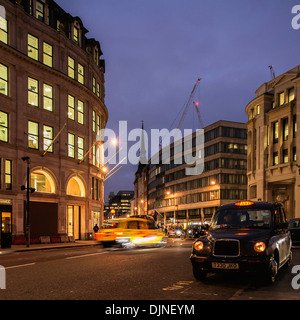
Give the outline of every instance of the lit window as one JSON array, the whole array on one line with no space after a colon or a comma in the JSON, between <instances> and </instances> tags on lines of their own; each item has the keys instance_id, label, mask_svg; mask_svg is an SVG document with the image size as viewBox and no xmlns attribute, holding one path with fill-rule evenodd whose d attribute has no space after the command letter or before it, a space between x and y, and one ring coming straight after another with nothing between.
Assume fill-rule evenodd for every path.
<instances>
[{"instance_id":1,"label":"lit window","mask_svg":"<svg viewBox=\"0 0 300 320\"><path fill-rule=\"evenodd\" d=\"M284 92L280 92L282 93L279 93L279 105L283 105L285 102L284 96Z\"/></svg>"},{"instance_id":2,"label":"lit window","mask_svg":"<svg viewBox=\"0 0 300 320\"><path fill-rule=\"evenodd\" d=\"M73 80L75 77L75 62L73 58L69 57L68 58L68 76L72 78Z\"/></svg>"},{"instance_id":3,"label":"lit window","mask_svg":"<svg viewBox=\"0 0 300 320\"><path fill-rule=\"evenodd\" d=\"M68 96L68 118L72 120L75 120L75 98L73 96L69 95Z\"/></svg>"},{"instance_id":4,"label":"lit window","mask_svg":"<svg viewBox=\"0 0 300 320\"><path fill-rule=\"evenodd\" d=\"M38 61L39 57L38 49L39 43L39 42L38 38L33 36L34 35L28 34L28 56L33 59Z\"/></svg>"},{"instance_id":5,"label":"lit window","mask_svg":"<svg viewBox=\"0 0 300 320\"><path fill-rule=\"evenodd\" d=\"M288 163L288 149L284 149L282 153L282 159L283 163Z\"/></svg>"},{"instance_id":6,"label":"lit window","mask_svg":"<svg viewBox=\"0 0 300 320\"><path fill-rule=\"evenodd\" d=\"M101 84L97 83L97 96L100 97L100 85Z\"/></svg>"},{"instance_id":7,"label":"lit window","mask_svg":"<svg viewBox=\"0 0 300 320\"><path fill-rule=\"evenodd\" d=\"M257 105L256 108L256 115L259 115L260 113L260 105Z\"/></svg>"},{"instance_id":8,"label":"lit window","mask_svg":"<svg viewBox=\"0 0 300 320\"><path fill-rule=\"evenodd\" d=\"M43 22L44 20L44 4L39 1L36 1L36 17L38 20Z\"/></svg>"},{"instance_id":9,"label":"lit window","mask_svg":"<svg viewBox=\"0 0 300 320\"><path fill-rule=\"evenodd\" d=\"M93 76L93 93L97 94L96 93L96 80Z\"/></svg>"},{"instance_id":10,"label":"lit window","mask_svg":"<svg viewBox=\"0 0 300 320\"><path fill-rule=\"evenodd\" d=\"M6 44L8 44L8 29L7 20L0 16L0 41Z\"/></svg>"},{"instance_id":11,"label":"lit window","mask_svg":"<svg viewBox=\"0 0 300 320\"><path fill-rule=\"evenodd\" d=\"M53 179L50 175L50 174L45 171L41 170L35 170L37 171L33 171L30 175L30 186L31 188L35 188L36 192L40 192L55 193L55 184Z\"/></svg>"},{"instance_id":12,"label":"lit window","mask_svg":"<svg viewBox=\"0 0 300 320\"><path fill-rule=\"evenodd\" d=\"M296 162L297 160L296 151L296 147L293 147L293 161Z\"/></svg>"},{"instance_id":13,"label":"lit window","mask_svg":"<svg viewBox=\"0 0 300 320\"><path fill-rule=\"evenodd\" d=\"M8 114L4 112L0 111L0 141L7 142L8 142Z\"/></svg>"},{"instance_id":14,"label":"lit window","mask_svg":"<svg viewBox=\"0 0 300 320\"><path fill-rule=\"evenodd\" d=\"M74 26L74 35L73 39L76 44L79 44L79 29L78 28Z\"/></svg>"},{"instance_id":15,"label":"lit window","mask_svg":"<svg viewBox=\"0 0 300 320\"><path fill-rule=\"evenodd\" d=\"M8 93L8 67L0 63L0 93L6 95L7 97Z\"/></svg>"},{"instance_id":16,"label":"lit window","mask_svg":"<svg viewBox=\"0 0 300 320\"><path fill-rule=\"evenodd\" d=\"M92 159L93 165L96 165L96 147L94 144L92 150L93 154Z\"/></svg>"},{"instance_id":17,"label":"lit window","mask_svg":"<svg viewBox=\"0 0 300 320\"><path fill-rule=\"evenodd\" d=\"M288 130L289 132L288 128L289 130L288 125L288 118L284 118L286 119L283 119L283 141L287 141L288 139Z\"/></svg>"},{"instance_id":18,"label":"lit window","mask_svg":"<svg viewBox=\"0 0 300 320\"><path fill-rule=\"evenodd\" d=\"M31 121L28 121L28 147L34 149L39 149L39 124Z\"/></svg>"},{"instance_id":19,"label":"lit window","mask_svg":"<svg viewBox=\"0 0 300 320\"><path fill-rule=\"evenodd\" d=\"M278 165L278 152L274 152L273 155L273 165Z\"/></svg>"},{"instance_id":20,"label":"lit window","mask_svg":"<svg viewBox=\"0 0 300 320\"><path fill-rule=\"evenodd\" d=\"M83 159L84 153L84 138L78 137L78 159L81 160Z\"/></svg>"},{"instance_id":21,"label":"lit window","mask_svg":"<svg viewBox=\"0 0 300 320\"><path fill-rule=\"evenodd\" d=\"M97 116L97 134L99 134L101 127L101 120L100 122L101 118L98 114Z\"/></svg>"},{"instance_id":22,"label":"lit window","mask_svg":"<svg viewBox=\"0 0 300 320\"><path fill-rule=\"evenodd\" d=\"M293 118L293 138L297 137L296 136L297 130L297 115L294 115Z\"/></svg>"},{"instance_id":23,"label":"lit window","mask_svg":"<svg viewBox=\"0 0 300 320\"><path fill-rule=\"evenodd\" d=\"M72 158L75 158L75 135L70 133L68 133L68 156Z\"/></svg>"},{"instance_id":24,"label":"lit window","mask_svg":"<svg viewBox=\"0 0 300 320\"><path fill-rule=\"evenodd\" d=\"M84 185L82 181L79 177L72 177L68 183L67 188L67 195L69 195L85 197L85 189Z\"/></svg>"},{"instance_id":25,"label":"lit window","mask_svg":"<svg viewBox=\"0 0 300 320\"><path fill-rule=\"evenodd\" d=\"M28 80L28 104L32 105L33 106L38 107L39 103L39 84L38 80L36 80L32 78L29 77Z\"/></svg>"},{"instance_id":26,"label":"lit window","mask_svg":"<svg viewBox=\"0 0 300 320\"><path fill-rule=\"evenodd\" d=\"M45 42L43 44L43 63L48 66L52 68L53 66L53 46Z\"/></svg>"},{"instance_id":27,"label":"lit window","mask_svg":"<svg viewBox=\"0 0 300 320\"><path fill-rule=\"evenodd\" d=\"M93 132L96 132L96 113L93 109Z\"/></svg>"},{"instance_id":28,"label":"lit window","mask_svg":"<svg viewBox=\"0 0 300 320\"><path fill-rule=\"evenodd\" d=\"M43 107L44 109L52 112L53 110L53 87L49 85L45 84L43 86Z\"/></svg>"},{"instance_id":29,"label":"lit window","mask_svg":"<svg viewBox=\"0 0 300 320\"><path fill-rule=\"evenodd\" d=\"M81 82L79 83L84 84L84 67L80 64L78 62L78 82Z\"/></svg>"},{"instance_id":30,"label":"lit window","mask_svg":"<svg viewBox=\"0 0 300 320\"><path fill-rule=\"evenodd\" d=\"M290 102L294 100L295 99L294 86L292 89L291 87L288 91L288 102Z\"/></svg>"},{"instance_id":31,"label":"lit window","mask_svg":"<svg viewBox=\"0 0 300 320\"><path fill-rule=\"evenodd\" d=\"M84 103L82 101L78 100L78 123L82 124L83 126L84 122Z\"/></svg>"},{"instance_id":32,"label":"lit window","mask_svg":"<svg viewBox=\"0 0 300 320\"><path fill-rule=\"evenodd\" d=\"M44 125L43 128L43 151L48 150L48 152L52 153L53 151L53 145L50 144L52 143L53 139L53 127L48 126ZM50 147L49 147L50 145L52 146Z\"/></svg>"},{"instance_id":33,"label":"lit window","mask_svg":"<svg viewBox=\"0 0 300 320\"><path fill-rule=\"evenodd\" d=\"M11 190L12 188L12 161L10 160L5 160L5 182L6 190Z\"/></svg>"}]
</instances>

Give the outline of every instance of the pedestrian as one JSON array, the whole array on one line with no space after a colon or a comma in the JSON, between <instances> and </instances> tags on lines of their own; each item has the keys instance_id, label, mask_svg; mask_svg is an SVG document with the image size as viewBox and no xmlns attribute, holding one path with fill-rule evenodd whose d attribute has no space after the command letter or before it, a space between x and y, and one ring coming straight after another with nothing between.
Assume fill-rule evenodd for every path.
<instances>
[{"instance_id":1,"label":"pedestrian","mask_svg":"<svg viewBox=\"0 0 300 320\"><path fill-rule=\"evenodd\" d=\"M99 228L97 224L96 223L93 229L95 234L96 233L99 231Z\"/></svg>"}]
</instances>

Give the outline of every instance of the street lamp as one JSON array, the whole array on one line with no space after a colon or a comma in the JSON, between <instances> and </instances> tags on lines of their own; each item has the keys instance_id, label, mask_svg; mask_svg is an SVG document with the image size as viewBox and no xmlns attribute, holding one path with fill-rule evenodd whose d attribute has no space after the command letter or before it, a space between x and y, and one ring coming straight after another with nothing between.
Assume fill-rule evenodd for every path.
<instances>
[{"instance_id":1,"label":"street lamp","mask_svg":"<svg viewBox=\"0 0 300 320\"><path fill-rule=\"evenodd\" d=\"M34 188L30 188L30 167L29 169L30 161L30 157L26 156L21 158L25 163L26 160L27 164L27 184L26 188L23 184L21 187L21 190L27 190L26 211L25 221L26 229L25 234L26 232L26 246L29 247L30 243L30 213L29 209L30 205L29 203L30 199L30 191L31 193L35 192L35 189Z\"/></svg>"}]
</instances>

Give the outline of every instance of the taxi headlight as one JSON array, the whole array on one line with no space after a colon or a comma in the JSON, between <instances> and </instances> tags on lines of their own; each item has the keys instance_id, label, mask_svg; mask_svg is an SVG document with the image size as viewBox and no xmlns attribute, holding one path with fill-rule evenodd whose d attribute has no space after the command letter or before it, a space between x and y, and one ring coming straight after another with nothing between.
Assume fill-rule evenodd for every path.
<instances>
[{"instance_id":1,"label":"taxi headlight","mask_svg":"<svg viewBox=\"0 0 300 320\"><path fill-rule=\"evenodd\" d=\"M254 250L259 253L264 252L266 248L266 244L264 242L260 241L256 242L254 246Z\"/></svg>"},{"instance_id":2,"label":"taxi headlight","mask_svg":"<svg viewBox=\"0 0 300 320\"><path fill-rule=\"evenodd\" d=\"M195 245L193 245L195 250L197 251L201 251L204 247L204 245L202 241L198 241L193 244Z\"/></svg>"}]
</instances>

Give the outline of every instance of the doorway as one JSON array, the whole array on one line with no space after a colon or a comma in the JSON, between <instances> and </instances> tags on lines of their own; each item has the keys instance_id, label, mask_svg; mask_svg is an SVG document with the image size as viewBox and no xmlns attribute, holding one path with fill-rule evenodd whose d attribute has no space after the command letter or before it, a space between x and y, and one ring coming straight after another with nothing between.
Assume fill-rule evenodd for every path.
<instances>
[{"instance_id":1,"label":"doorway","mask_svg":"<svg viewBox=\"0 0 300 320\"><path fill-rule=\"evenodd\" d=\"M1 248L10 248L12 243L12 213L11 206L9 210L9 207L5 210L6 209L2 210L0 209L1 232L0 236L1 242Z\"/></svg>"},{"instance_id":2,"label":"doorway","mask_svg":"<svg viewBox=\"0 0 300 320\"><path fill-rule=\"evenodd\" d=\"M70 236L74 236L75 241L76 240L80 240L80 236L81 216L81 207L76 205L68 205L67 208L67 235Z\"/></svg>"}]
</instances>

